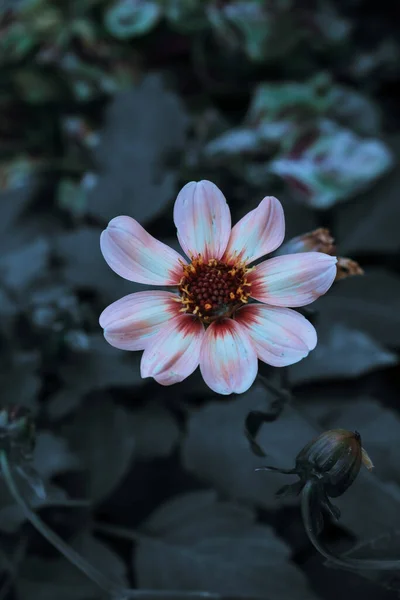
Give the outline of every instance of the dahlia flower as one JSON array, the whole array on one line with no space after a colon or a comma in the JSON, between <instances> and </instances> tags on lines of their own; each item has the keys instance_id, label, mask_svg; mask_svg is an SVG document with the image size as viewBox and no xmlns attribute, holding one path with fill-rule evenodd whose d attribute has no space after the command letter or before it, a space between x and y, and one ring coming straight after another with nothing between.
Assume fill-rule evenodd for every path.
<instances>
[{"instance_id":1,"label":"dahlia flower","mask_svg":"<svg viewBox=\"0 0 400 600\"><path fill-rule=\"evenodd\" d=\"M179 242L188 259L152 236L135 220L128 216L119 216L111 220L101 237L101 250L108 265L121 277L141 284L171 286L173 291L152 290L133 293L118 300L106 308L99 318L106 340L114 347L126 350L144 350L141 361L142 378L152 377L163 386L183 381L199 367L204 380L211 389L220 394L244 393L256 379L259 359L273 366L282 367L298 362L317 346L316 330L305 317L287 307L299 307L309 304L329 289L336 276L336 258L320 252L297 253L272 258L250 267L257 259L277 249L283 241L285 228L283 209L276 197L265 197L257 207L246 215L232 228L230 211L224 196L216 185L208 181L186 183L176 198L173 215Z\"/></svg>"}]
</instances>

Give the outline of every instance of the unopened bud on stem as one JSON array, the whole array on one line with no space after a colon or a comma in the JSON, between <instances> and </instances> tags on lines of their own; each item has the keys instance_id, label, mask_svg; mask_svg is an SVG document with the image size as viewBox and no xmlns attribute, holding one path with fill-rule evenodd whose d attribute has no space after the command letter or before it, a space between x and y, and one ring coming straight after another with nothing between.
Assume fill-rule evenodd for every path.
<instances>
[{"instance_id":1,"label":"unopened bud on stem","mask_svg":"<svg viewBox=\"0 0 400 600\"><path fill-rule=\"evenodd\" d=\"M299 453L296 458L296 466L291 470L268 466L257 470L272 470L287 474L295 474L299 477L300 481L285 486L278 491L277 495L299 494L307 482L312 481L317 485L321 492L320 497L330 512L336 516L335 509L327 500L327 496L337 497L343 494L355 480L363 463L371 471L373 464L365 450L362 448L361 437L359 433L341 429L333 429L323 433L306 445Z\"/></svg>"},{"instance_id":2,"label":"unopened bud on stem","mask_svg":"<svg viewBox=\"0 0 400 600\"><path fill-rule=\"evenodd\" d=\"M328 229L323 228L319 228L309 232L305 233L291 239L280 248L279 254L288 254L315 251L325 253L331 255L335 254L334 238L331 235Z\"/></svg>"},{"instance_id":3,"label":"unopened bud on stem","mask_svg":"<svg viewBox=\"0 0 400 600\"><path fill-rule=\"evenodd\" d=\"M354 481L360 470L362 462L369 469L373 468L372 462L362 447L360 433L342 429L334 429L323 433L304 447L296 458L296 471L302 479L307 480L315 476L321 481L328 496L337 497L343 494Z\"/></svg>"}]
</instances>

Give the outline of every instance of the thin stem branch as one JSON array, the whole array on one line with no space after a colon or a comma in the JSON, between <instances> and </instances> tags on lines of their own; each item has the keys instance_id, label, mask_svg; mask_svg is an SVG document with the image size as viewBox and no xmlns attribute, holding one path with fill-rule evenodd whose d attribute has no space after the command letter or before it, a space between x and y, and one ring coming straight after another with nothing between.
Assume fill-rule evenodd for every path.
<instances>
[{"instance_id":1,"label":"thin stem branch","mask_svg":"<svg viewBox=\"0 0 400 600\"><path fill-rule=\"evenodd\" d=\"M314 529L312 515L312 501L314 493L314 487L316 484L312 481L308 481L305 486L302 493L301 508L303 522L309 539L316 549L321 554L331 563L339 567L349 570L400 570L400 559L363 559L351 558L344 556L338 556L326 547L319 539Z\"/></svg>"},{"instance_id":2,"label":"thin stem branch","mask_svg":"<svg viewBox=\"0 0 400 600\"><path fill-rule=\"evenodd\" d=\"M4 451L0 453L0 462L1 470L8 488L14 499L22 509L27 518L38 531L73 564L84 573L101 588L110 594L116 596L120 595L121 588L89 563L78 553L44 523L40 517L32 510L23 497L18 489L13 477L9 462L7 456Z\"/></svg>"}]
</instances>

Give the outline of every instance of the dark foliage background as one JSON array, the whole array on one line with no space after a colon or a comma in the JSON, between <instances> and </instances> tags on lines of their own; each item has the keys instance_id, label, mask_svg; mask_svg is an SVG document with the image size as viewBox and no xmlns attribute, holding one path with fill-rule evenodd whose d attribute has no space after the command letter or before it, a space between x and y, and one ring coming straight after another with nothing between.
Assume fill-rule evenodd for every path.
<instances>
[{"instance_id":1,"label":"dark foliage background","mask_svg":"<svg viewBox=\"0 0 400 600\"><path fill-rule=\"evenodd\" d=\"M363 555L400 556L400 376L398 356L400 345L400 181L397 166L400 143L400 114L398 8L388 0L305 1L249 2L59 0L0 1L0 383L2 402L28 406L35 414L38 430L34 465L46 484L47 498L40 501L26 485L25 493L45 521L92 562L129 586L170 590L206 590L268 600L344 599L390 600L400 596L399 574L352 573L327 568L305 536L297 500L276 500L273 493L286 482L281 474L253 472L264 460L253 455L243 431L249 410L269 410L277 398L258 383L242 397L214 397L197 373L181 384L166 388L139 377L140 353L125 353L106 345L97 320L106 304L143 287L118 278L105 264L99 249L99 235L109 219L120 214L132 215L157 237L177 248L171 210L179 187L191 179L210 179L223 188L235 222L267 195L275 194L284 202L288 239L322 225L331 228L340 255L358 260L366 274L336 283L328 294L312 306L320 343L307 359L285 371L259 367L274 385L289 387L292 397L276 421L263 425L258 438L271 464L290 467L302 446L323 430L335 427L357 429L376 467L372 474L363 471L351 489L337 502L343 512L340 524L326 523L323 538L338 551L348 550L356 543L364 542ZM29 600L87 600L101 597L101 592L35 532L0 482L0 599Z\"/></svg>"}]
</instances>

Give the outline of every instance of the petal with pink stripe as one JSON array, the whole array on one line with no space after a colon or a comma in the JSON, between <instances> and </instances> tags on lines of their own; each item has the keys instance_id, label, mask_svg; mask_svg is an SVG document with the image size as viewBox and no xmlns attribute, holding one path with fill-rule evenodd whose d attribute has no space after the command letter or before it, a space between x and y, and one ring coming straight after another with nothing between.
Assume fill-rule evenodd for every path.
<instances>
[{"instance_id":1,"label":"petal with pink stripe","mask_svg":"<svg viewBox=\"0 0 400 600\"><path fill-rule=\"evenodd\" d=\"M204 328L201 322L194 317L186 315L179 315L168 322L146 347L141 360L141 374L142 378L152 377L162 385L168 386L182 381L192 374L199 364L200 349L204 335Z\"/></svg>"},{"instance_id":2,"label":"petal with pink stripe","mask_svg":"<svg viewBox=\"0 0 400 600\"><path fill-rule=\"evenodd\" d=\"M154 285L177 285L182 275L182 263L187 263L176 251L152 236L135 220L128 216L120 216L111 220L106 229L102 232L100 243L103 255L110 268L123 278L140 283Z\"/></svg>"},{"instance_id":3,"label":"petal with pink stripe","mask_svg":"<svg viewBox=\"0 0 400 600\"><path fill-rule=\"evenodd\" d=\"M266 260L255 267L255 270L249 273L248 280L251 284L250 293L251 297L274 306L292 307L303 306L309 304L328 291L336 277L336 258L323 253L315 252L285 255Z\"/></svg>"},{"instance_id":4,"label":"petal with pink stripe","mask_svg":"<svg viewBox=\"0 0 400 600\"><path fill-rule=\"evenodd\" d=\"M210 181L201 181L187 183L179 193L175 202L174 211L174 222L177 228L177 235L181 246L188 257L200 255L206 260L213 258L220 259L226 248L231 230L231 217L229 208L224 196L218 187Z\"/></svg>"},{"instance_id":5,"label":"petal with pink stripe","mask_svg":"<svg viewBox=\"0 0 400 600\"><path fill-rule=\"evenodd\" d=\"M228 318L213 322L206 331L200 354L200 369L205 382L214 391L220 394L227 395L234 393L242 393L248 390L254 381L257 374L258 366L256 351L245 329L237 321Z\"/></svg>"},{"instance_id":6,"label":"petal with pink stripe","mask_svg":"<svg viewBox=\"0 0 400 600\"><path fill-rule=\"evenodd\" d=\"M287 366L295 363L307 356L309 352L315 348L317 341L317 335L314 327L304 316L288 308L281 308L258 304L250 304L237 311L235 317L238 323L246 330L252 341L257 353L258 358L264 362L275 367Z\"/></svg>"},{"instance_id":7,"label":"petal with pink stripe","mask_svg":"<svg viewBox=\"0 0 400 600\"><path fill-rule=\"evenodd\" d=\"M250 263L258 258L274 251L282 244L285 232L285 224L283 208L280 202L274 197L265 197L261 202L257 208L249 212L233 227L223 259L230 263L240 260L246 263Z\"/></svg>"},{"instance_id":8,"label":"petal with pink stripe","mask_svg":"<svg viewBox=\"0 0 400 600\"><path fill-rule=\"evenodd\" d=\"M155 290L134 293L126 296L109 305L102 313L99 320L101 326L104 330L104 337L114 347L125 350L143 350L151 338L158 333L164 324L178 314L181 307L177 295L165 291Z\"/></svg>"}]
</instances>

